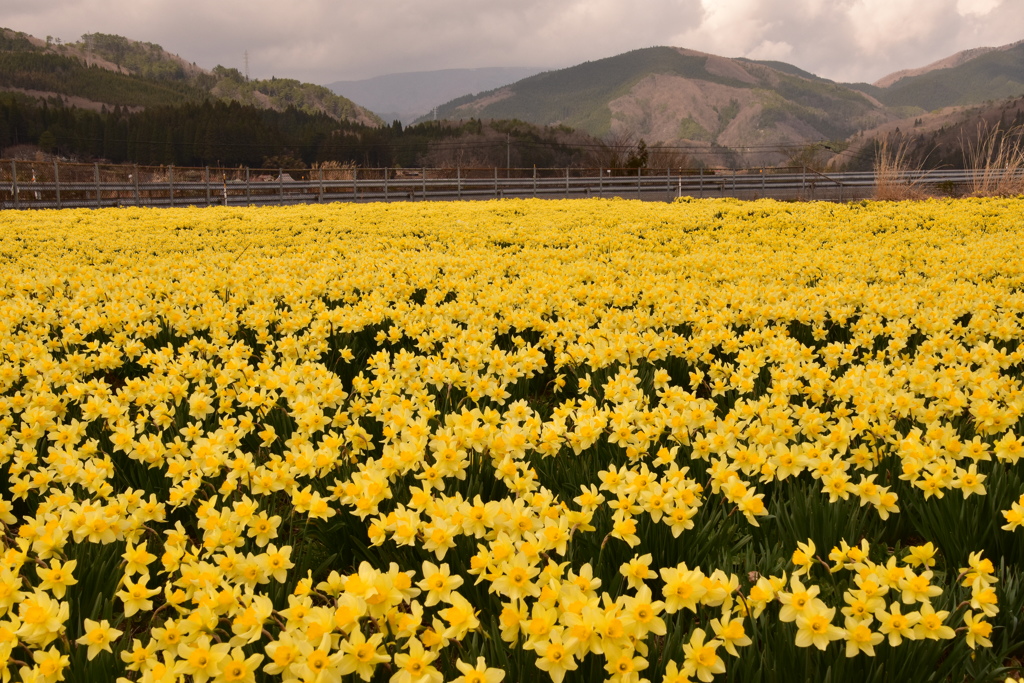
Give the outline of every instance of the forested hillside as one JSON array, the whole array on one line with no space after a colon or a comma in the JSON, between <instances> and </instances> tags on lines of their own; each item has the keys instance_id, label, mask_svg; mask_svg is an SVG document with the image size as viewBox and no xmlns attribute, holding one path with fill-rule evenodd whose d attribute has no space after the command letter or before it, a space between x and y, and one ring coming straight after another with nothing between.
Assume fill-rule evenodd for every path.
<instances>
[{"instance_id":1,"label":"forested hillside","mask_svg":"<svg viewBox=\"0 0 1024 683\"><path fill-rule=\"evenodd\" d=\"M600 144L596 139L561 128L546 128L518 122L432 122L404 128L399 124L389 126L368 126L357 122L338 121L324 113L310 113L291 107L279 112L233 102L194 102L176 106L156 106L137 111L118 106L109 110L97 111L64 106L59 100L41 103L24 95L0 92L0 148L38 143L44 152L81 160L96 159L150 165L203 166L207 165L279 168L301 168L328 161L372 167L503 165L510 162L517 167L583 164Z\"/></svg>"},{"instance_id":2,"label":"forested hillside","mask_svg":"<svg viewBox=\"0 0 1024 683\"><path fill-rule=\"evenodd\" d=\"M197 102L209 97L208 92L193 82L172 80L157 81L87 65L78 59L45 52L0 52L0 88L13 88L78 97L114 106L144 107L167 105L184 102Z\"/></svg>"},{"instance_id":3,"label":"forested hillside","mask_svg":"<svg viewBox=\"0 0 1024 683\"><path fill-rule=\"evenodd\" d=\"M991 160L977 154L991 141L1008 149L1024 149L1024 96L960 110L948 116L938 125L925 121L919 126L866 136L849 148L847 170L871 170L883 139L891 150L902 149L902 162L909 168L936 169L985 167Z\"/></svg>"},{"instance_id":4,"label":"forested hillside","mask_svg":"<svg viewBox=\"0 0 1024 683\"><path fill-rule=\"evenodd\" d=\"M373 126L384 124L375 114L322 86L291 79L249 79L236 69L218 66L209 72L155 44L136 41L120 36L100 33L84 34L79 42L61 44L45 43L26 34L0 28L0 90L21 90L45 99L50 96L75 97L110 107L147 107L174 106L212 101L233 102L281 112L292 107L312 115L320 113L339 121L351 121Z\"/></svg>"}]
</instances>

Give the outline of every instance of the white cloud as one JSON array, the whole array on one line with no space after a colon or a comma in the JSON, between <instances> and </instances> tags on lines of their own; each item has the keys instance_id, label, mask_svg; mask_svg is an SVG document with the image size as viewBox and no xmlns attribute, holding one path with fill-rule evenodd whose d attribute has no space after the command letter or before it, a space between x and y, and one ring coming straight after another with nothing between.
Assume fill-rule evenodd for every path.
<instances>
[{"instance_id":1,"label":"white cloud","mask_svg":"<svg viewBox=\"0 0 1024 683\"><path fill-rule=\"evenodd\" d=\"M916 0L860 0L848 9L849 24L858 45L865 54L879 53L884 54L894 46L905 45L935 34L937 28L949 15L949 0L923 3Z\"/></svg>"},{"instance_id":2,"label":"white cloud","mask_svg":"<svg viewBox=\"0 0 1024 683\"><path fill-rule=\"evenodd\" d=\"M751 59L766 60L785 61L791 57L794 51L793 46L786 42L782 41L773 41L765 40L753 49L748 52L745 56Z\"/></svg>"},{"instance_id":3,"label":"white cloud","mask_svg":"<svg viewBox=\"0 0 1024 683\"><path fill-rule=\"evenodd\" d=\"M983 16L988 14L1002 4L1002 0L957 0L956 8L958 13L964 16L970 15Z\"/></svg>"},{"instance_id":4,"label":"white cloud","mask_svg":"<svg viewBox=\"0 0 1024 683\"><path fill-rule=\"evenodd\" d=\"M729 57L741 56L762 41L766 27L757 14L758 0L701 0L703 15L700 24L677 35L675 41L677 46L700 50Z\"/></svg>"}]
</instances>

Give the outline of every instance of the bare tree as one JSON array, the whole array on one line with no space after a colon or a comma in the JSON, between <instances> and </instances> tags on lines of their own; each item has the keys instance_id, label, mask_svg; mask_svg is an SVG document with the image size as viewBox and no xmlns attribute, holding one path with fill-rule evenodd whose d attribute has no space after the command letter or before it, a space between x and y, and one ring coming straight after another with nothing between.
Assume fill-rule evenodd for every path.
<instances>
[{"instance_id":1,"label":"bare tree","mask_svg":"<svg viewBox=\"0 0 1024 683\"><path fill-rule=\"evenodd\" d=\"M647 148L648 156L647 167L654 169L683 169L692 168L694 165L693 161L688 155L677 148L660 144L656 144Z\"/></svg>"},{"instance_id":2,"label":"bare tree","mask_svg":"<svg viewBox=\"0 0 1024 683\"><path fill-rule=\"evenodd\" d=\"M595 166L607 169L620 169L626 167L626 163L631 153L634 152L638 141L632 133L622 132L607 136L598 146L594 147L591 156L590 163Z\"/></svg>"}]
</instances>

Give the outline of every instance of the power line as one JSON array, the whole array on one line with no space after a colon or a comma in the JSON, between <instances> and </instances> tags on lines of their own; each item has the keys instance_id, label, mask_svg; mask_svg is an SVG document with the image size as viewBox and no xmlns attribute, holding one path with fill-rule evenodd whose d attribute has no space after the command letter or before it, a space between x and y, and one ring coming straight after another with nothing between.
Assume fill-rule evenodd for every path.
<instances>
[{"instance_id":1,"label":"power line","mask_svg":"<svg viewBox=\"0 0 1024 683\"><path fill-rule=\"evenodd\" d=\"M353 143L345 142L331 142L329 138L316 143L298 143L276 142L266 143L154 139L150 140L132 139L114 139L90 137L68 136L80 142L96 142L114 145L151 145L179 147L246 148L262 148L278 146L294 149L315 149L402 150L427 148L431 150L455 149L512 148L510 147L583 149L627 152L634 151L637 146L624 144L521 140L511 139L505 140L459 141L445 142L430 140L411 142L390 142L362 141ZM824 146L829 141L811 141L802 143L748 145L737 147L698 145L654 145L647 147L648 151L676 151L697 154L749 153L797 150L807 149L814 146ZM825 147L837 154L847 153L859 156L847 150L837 151Z\"/></svg>"}]
</instances>

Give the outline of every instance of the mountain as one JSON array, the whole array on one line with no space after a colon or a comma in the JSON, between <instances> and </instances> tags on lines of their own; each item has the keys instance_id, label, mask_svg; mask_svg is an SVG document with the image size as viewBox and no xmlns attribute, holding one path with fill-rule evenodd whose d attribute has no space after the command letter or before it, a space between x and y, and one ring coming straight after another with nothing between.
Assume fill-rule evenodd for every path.
<instances>
[{"instance_id":1,"label":"mountain","mask_svg":"<svg viewBox=\"0 0 1024 683\"><path fill-rule=\"evenodd\" d=\"M732 59L675 47L649 47L563 69L535 73L522 69L464 69L389 75L363 81L335 82L331 86L401 121L387 127L378 115L326 87L284 78L251 81L236 69L220 66L208 71L156 45L109 34L85 34L79 42L63 44L0 28L0 92L0 125L0 145L38 144L42 150L87 157L183 164L218 163L230 158L247 165L295 160L308 165L329 160L362 165L469 164L554 163L536 150L551 145L555 159L606 166L747 166L847 162L866 142L898 130L927 142L934 131L939 138L967 109L1024 94L1024 43L963 51L921 68L898 71L873 84L839 84L784 62ZM202 123L178 138L164 133L169 121L181 128L188 115ZM587 160L571 156L573 144L589 154ZM459 92L473 92L435 106L437 100ZM402 126L418 110L420 126ZM401 154L386 145L406 145Z\"/></svg>"},{"instance_id":2,"label":"mountain","mask_svg":"<svg viewBox=\"0 0 1024 683\"><path fill-rule=\"evenodd\" d=\"M41 99L58 98L63 104L96 109L119 106L135 109L156 106L172 106L209 100L241 103L278 111L292 107L307 113L323 113L339 121L348 121L370 125L382 125L383 121L373 113L322 86L286 79L248 80L238 70L218 66L211 72L168 52L158 45L102 33L85 34L77 43L54 43L8 29L0 29L0 90L18 92Z\"/></svg>"},{"instance_id":3,"label":"mountain","mask_svg":"<svg viewBox=\"0 0 1024 683\"><path fill-rule=\"evenodd\" d=\"M953 68L982 55L1002 48L980 47L961 51L931 63L923 67L905 69L894 72L883 77L871 84L879 88L886 88L904 78L922 75L935 70Z\"/></svg>"},{"instance_id":4,"label":"mountain","mask_svg":"<svg viewBox=\"0 0 1024 683\"><path fill-rule=\"evenodd\" d=\"M537 75L480 94L461 97L438 107L436 116L456 119L469 117L523 120L542 125L567 125L598 136L637 136L652 144L690 144L768 150L775 161L787 153L779 150L823 139L843 139L858 130L892 118L894 114L866 94L782 63L727 58L675 47L652 47ZM748 162L765 156L754 152L744 158Z\"/></svg>"},{"instance_id":5,"label":"mountain","mask_svg":"<svg viewBox=\"0 0 1024 683\"><path fill-rule=\"evenodd\" d=\"M337 94L358 102L378 114L386 121L399 120L405 125L422 116L428 116L433 108L461 95L493 89L539 73L542 69L526 67L492 67L494 68L454 69L389 74L362 80L336 81L325 86Z\"/></svg>"},{"instance_id":6,"label":"mountain","mask_svg":"<svg viewBox=\"0 0 1024 683\"><path fill-rule=\"evenodd\" d=\"M1024 94L1024 40L994 48L979 48L958 53L922 68L896 72L873 84L855 84L851 85L890 107L918 108L923 111L931 111L945 107L977 105L987 101L1016 97Z\"/></svg>"}]
</instances>

